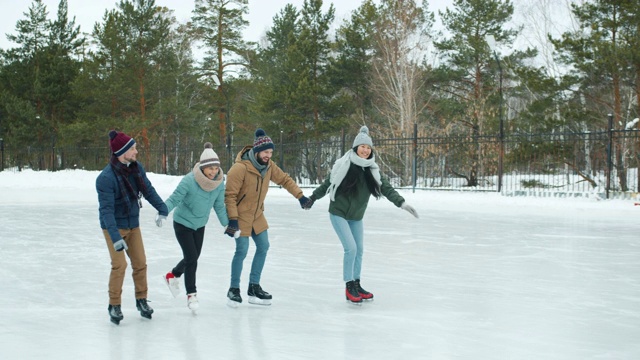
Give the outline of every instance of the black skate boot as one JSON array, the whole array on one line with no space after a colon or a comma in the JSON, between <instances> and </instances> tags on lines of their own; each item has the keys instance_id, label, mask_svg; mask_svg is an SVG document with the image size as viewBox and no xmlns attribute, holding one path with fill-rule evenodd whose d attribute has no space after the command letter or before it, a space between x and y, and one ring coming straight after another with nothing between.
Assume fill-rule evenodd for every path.
<instances>
[{"instance_id":1,"label":"black skate boot","mask_svg":"<svg viewBox=\"0 0 640 360\"><path fill-rule=\"evenodd\" d=\"M263 290L259 284L249 284L248 293L249 299L249 303L253 304L264 305L271 305L272 296L267 292Z\"/></svg>"},{"instance_id":2,"label":"black skate boot","mask_svg":"<svg viewBox=\"0 0 640 360\"><path fill-rule=\"evenodd\" d=\"M120 321L123 319L123 315L121 309L121 305L108 305L108 310L111 322L117 325L119 325Z\"/></svg>"},{"instance_id":3,"label":"black skate boot","mask_svg":"<svg viewBox=\"0 0 640 360\"><path fill-rule=\"evenodd\" d=\"M346 300L352 304L357 305L361 305L362 303L362 298L358 291L356 286L356 282L353 280L346 283L346 291L345 289L346 296Z\"/></svg>"},{"instance_id":4,"label":"black skate boot","mask_svg":"<svg viewBox=\"0 0 640 360\"><path fill-rule=\"evenodd\" d=\"M228 291L227 297L228 297L227 305L231 307L238 307L239 304L242 303L242 299L240 293L240 289L238 288L230 288Z\"/></svg>"},{"instance_id":5,"label":"black skate boot","mask_svg":"<svg viewBox=\"0 0 640 360\"><path fill-rule=\"evenodd\" d=\"M148 304L147 299L143 298L141 299L136 299L136 306L138 310L139 310L142 317L149 319L151 319L154 311Z\"/></svg>"},{"instance_id":6,"label":"black skate boot","mask_svg":"<svg viewBox=\"0 0 640 360\"><path fill-rule=\"evenodd\" d=\"M360 279L356 279L355 282L356 286L356 290L357 290L362 300L367 301L373 301L374 296L373 295L373 294L363 289L360 284Z\"/></svg>"}]
</instances>

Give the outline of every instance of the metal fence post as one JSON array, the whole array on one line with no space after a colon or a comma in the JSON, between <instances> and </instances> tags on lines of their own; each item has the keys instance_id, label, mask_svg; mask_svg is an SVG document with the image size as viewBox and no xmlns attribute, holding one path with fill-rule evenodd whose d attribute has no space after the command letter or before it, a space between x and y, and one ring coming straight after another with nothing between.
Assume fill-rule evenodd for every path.
<instances>
[{"instance_id":1,"label":"metal fence post","mask_svg":"<svg viewBox=\"0 0 640 360\"><path fill-rule=\"evenodd\" d=\"M607 156L607 164L606 185L606 198L609 199L610 186L611 182L612 163L613 129L613 114L609 113L608 116L608 130L607 135L608 133Z\"/></svg>"},{"instance_id":2,"label":"metal fence post","mask_svg":"<svg viewBox=\"0 0 640 360\"><path fill-rule=\"evenodd\" d=\"M413 141L413 155L412 176L412 181L413 193L415 193L415 191L417 183L417 162L418 158L417 145L417 122L414 122Z\"/></svg>"},{"instance_id":3,"label":"metal fence post","mask_svg":"<svg viewBox=\"0 0 640 360\"><path fill-rule=\"evenodd\" d=\"M283 132L281 129L280 134L280 162L279 167L284 171L285 171L284 160L284 153L283 136Z\"/></svg>"}]
</instances>

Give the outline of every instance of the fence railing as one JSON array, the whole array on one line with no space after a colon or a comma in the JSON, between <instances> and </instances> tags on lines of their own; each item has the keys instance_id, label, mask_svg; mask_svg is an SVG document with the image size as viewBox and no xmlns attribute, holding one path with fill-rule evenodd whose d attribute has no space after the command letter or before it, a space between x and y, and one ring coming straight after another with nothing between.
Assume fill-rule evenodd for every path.
<instances>
[{"instance_id":1,"label":"fence railing","mask_svg":"<svg viewBox=\"0 0 640 360\"><path fill-rule=\"evenodd\" d=\"M498 191L507 195L527 194L545 196L562 193L572 195L597 194L608 198L612 192L633 197L640 187L640 180L637 170L640 164L640 130L615 131L610 130L598 132L541 134L510 134L501 139L497 136L418 137L380 139L374 139L374 150L383 174L398 188L445 190ZM327 140L298 142L274 139L276 146L273 160L302 185L313 185L322 182L329 172L334 162L349 148L352 138L341 134ZM54 171L64 169L100 170L107 164L110 154L107 147L76 147L50 148L35 146L16 148L4 145L1 149L1 170L10 169L18 171L24 168ZM165 144L144 149L138 144L139 151L138 158L149 172L183 175L191 170L202 150L201 146L172 147ZM243 146L238 145L216 150L226 172Z\"/></svg>"}]
</instances>

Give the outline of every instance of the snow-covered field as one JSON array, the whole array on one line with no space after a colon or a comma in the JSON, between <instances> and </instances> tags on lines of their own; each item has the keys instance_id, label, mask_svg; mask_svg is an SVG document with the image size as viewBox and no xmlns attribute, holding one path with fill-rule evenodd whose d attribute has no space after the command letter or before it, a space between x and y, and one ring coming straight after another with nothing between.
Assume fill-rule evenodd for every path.
<instances>
[{"instance_id":1,"label":"snow-covered field","mask_svg":"<svg viewBox=\"0 0 640 360\"><path fill-rule=\"evenodd\" d=\"M118 327L110 323L107 313L107 285L110 267L108 252L99 227L94 183L98 172L81 171L39 172L0 172L0 310L0 359L497 359L640 359L640 244L637 218L640 210L632 201L614 200L503 197L494 193L400 192L421 213L418 220L384 200L371 200L365 220L365 254L362 281L365 288L375 294L375 301L358 307L345 303L341 276L342 248L328 221L328 197L318 201L310 211L301 210L297 201L282 189L271 188L266 205L271 246L261 285L275 296L272 307L243 304L236 310L225 306L234 246L212 214L198 271L199 313L195 316L187 309L185 296L173 299L161 278L180 259L181 253L170 225L158 229L152 221L156 211L144 201L141 220L148 260L149 298L155 310L152 320L142 319L136 310L129 267L123 294L124 319ZM148 174L161 196L166 199L178 183L180 177ZM254 248L252 244L243 275L243 295L246 300L248 270Z\"/></svg>"}]
</instances>

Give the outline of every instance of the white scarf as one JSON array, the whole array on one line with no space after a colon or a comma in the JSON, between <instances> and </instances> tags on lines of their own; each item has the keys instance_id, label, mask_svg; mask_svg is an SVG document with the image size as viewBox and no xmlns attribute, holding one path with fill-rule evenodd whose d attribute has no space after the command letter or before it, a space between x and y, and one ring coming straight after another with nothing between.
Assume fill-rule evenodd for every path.
<instances>
[{"instance_id":1,"label":"white scarf","mask_svg":"<svg viewBox=\"0 0 640 360\"><path fill-rule=\"evenodd\" d=\"M335 201L335 194L337 189L345 177L350 167L351 163L363 167L369 167L374 178L379 186L381 183L379 168L375 161L375 155L368 159L361 158L351 149L334 163L330 175L330 185L326 192L330 194L330 200Z\"/></svg>"},{"instance_id":2,"label":"white scarf","mask_svg":"<svg viewBox=\"0 0 640 360\"><path fill-rule=\"evenodd\" d=\"M221 167L216 175L215 175L213 180L206 177L202 171L199 166L199 161L194 167L192 171L194 173L194 177L196 182L200 187L202 189L207 192L211 192L221 184L223 180L223 171Z\"/></svg>"}]
</instances>

